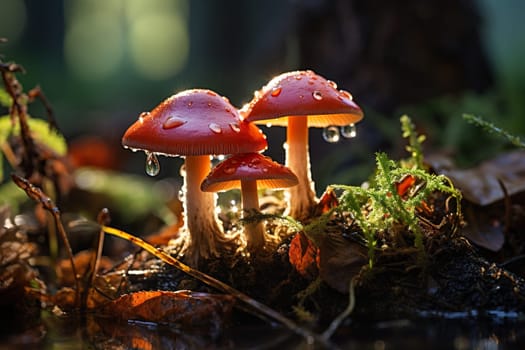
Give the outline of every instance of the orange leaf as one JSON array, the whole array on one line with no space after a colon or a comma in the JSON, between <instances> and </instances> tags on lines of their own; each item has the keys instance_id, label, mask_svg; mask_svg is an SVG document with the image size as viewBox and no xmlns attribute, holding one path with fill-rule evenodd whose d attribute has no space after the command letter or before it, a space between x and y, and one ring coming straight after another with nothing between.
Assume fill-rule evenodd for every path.
<instances>
[{"instance_id":1,"label":"orange leaf","mask_svg":"<svg viewBox=\"0 0 525 350\"><path fill-rule=\"evenodd\" d=\"M289 261L302 276L312 278L318 274L318 249L306 236L303 232L300 232L295 235L290 244L289 255Z\"/></svg>"},{"instance_id":2,"label":"orange leaf","mask_svg":"<svg viewBox=\"0 0 525 350\"><path fill-rule=\"evenodd\" d=\"M136 320L159 323L176 323L184 327L207 327L211 326L215 327L228 319L231 313L234 302L233 296L227 295L218 295L193 292L186 290L172 292L168 291L141 291L124 295L117 299L103 306L100 310L102 313L125 320Z\"/></svg>"}]
</instances>

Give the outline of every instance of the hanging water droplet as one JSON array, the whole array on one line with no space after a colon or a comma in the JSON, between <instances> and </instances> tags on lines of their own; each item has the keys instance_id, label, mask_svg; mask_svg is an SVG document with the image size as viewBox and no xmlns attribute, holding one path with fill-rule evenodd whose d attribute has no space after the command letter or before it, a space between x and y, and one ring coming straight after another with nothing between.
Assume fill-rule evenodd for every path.
<instances>
[{"instance_id":1,"label":"hanging water droplet","mask_svg":"<svg viewBox=\"0 0 525 350\"><path fill-rule=\"evenodd\" d=\"M178 191L178 197L179 201L184 202L185 198L185 193L182 189Z\"/></svg>"},{"instance_id":2,"label":"hanging water droplet","mask_svg":"<svg viewBox=\"0 0 525 350\"><path fill-rule=\"evenodd\" d=\"M272 123L268 122L266 123L266 127L271 128L272 127Z\"/></svg>"},{"instance_id":3,"label":"hanging water droplet","mask_svg":"<svg viewBox=\"0 0 525 350\"><path fill-rule=\"evenodd\" d=\"M172 129L180 126L186 123L186 121L178 117L174 116L169 116L164 122L162 125L162 128L165 129Z\"/></svg>"},{"instance_id":4,"label":"hanging water droplet","mask_svg":"<svg viewBox=\"0 0 525 350\"><path fill-rule=\"evenodd\" d=\"M334 81L328 80L327 82L332 88L337 89L337 85Z\"/></svg>"},{"instance_id":5,"label":"hanging water droplet","mask_svg":"<svg viewBox=\"0 0 525 350\"><path fill-rule=\"evenodd\" d=\"M154 153L146 152L146 164L145 169L146 173L150 176L155 176L159 174L160 170L160 164L158 160L156 155Z\"/></svg>"},{"instance_id":6,"label":"hanging water droplet","mask_svg":"<svg viewBox=\"0 0 525 350\"><path fill-rule=\"evenodd\" d=\"M355 124L352 124L354 123L348 125L340 127L341 135L345 138L352 138L356 137L357 133L357 130Z\"/></svg>"},{"instance_id":7,"label":"hanging water droplet","mask_svg":"<svg viewBox=\"0 0 525 350\"><path fill-rule=\"evenodd\" d=\"M222 132L222 130L221 126L215 123L210 123L208 126L211 131L217 134L223 133Z\"/></svg>"},{"instance_id":8,"label":"hanging water droplet","mask_svg":"<svg viewBox=\"0 0 525 350\"><path fill-rule=\"evenodd\" d=\"M322 96L321 92L316 90L312 94L313 98L318 101L322 100L323 97Z\"/></svg>"},{"instance_id":9,"label":"hanging water droplet","mask_svg":"<svg viewBox=\"0 0 525 350\"><path fill-rule=\"evenodd\" d=\"M282 88L280 87L276 87L274 88L273 88L270 94L272 97L276 97L279 96L282 90Z\"/></svg>"},{"instance_id":10,"label":"hanging water droplet","mask_svg":"<svg viewBox=\"0 0 525 350\"><path fill-rule=\"evenodd\" d=\"M340 132L338 127L334 126L329 126L325 128L324 128L322 133L324 140L330 143L337 143L340 139Z\"/></svg>"}]
</instances>

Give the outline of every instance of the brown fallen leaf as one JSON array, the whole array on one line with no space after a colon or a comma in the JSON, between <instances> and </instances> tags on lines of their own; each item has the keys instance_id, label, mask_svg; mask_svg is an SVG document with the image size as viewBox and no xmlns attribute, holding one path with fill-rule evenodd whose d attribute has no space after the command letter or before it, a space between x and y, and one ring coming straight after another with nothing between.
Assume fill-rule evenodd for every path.
<instances>
[{"instance_id":1,"label":"brown fallen leaf","mask_svg":"<svg viewBox=\"0 0 525 350\"><path fill-rule=\"evenodd\" d=\"M451 160L442 156L430 156L426 160L438 174L443 174L449 177L457 188L460 189L465 199L480 206L488 205L503 199L505 195L499 183L500 180L510 197L525 190L525 150L518 150L499 155L494 158L481 163L478 167L467 169L457 169Z\"/></svg>"},{"instance_id":2,"label":"brown fallen leaf","mask_svg":"<svg viewBox=\"0 0 525 350\"><path fill-rule=\"evenodd\" d=\"M320 276L323 281L336 290L342 293L349 293L350 282L354 276L358 274L362 267L368 264L368 256L366 248L358 243L344 237L340 233L328 232L325 239L321 240L319 266Z\"/></svg>"},{"instance_id":3,"label":"brown fallen leaf","mask_svg":"<svg viewBox=\"0 0 525 350\"><path fill-rule=\"evenodd\" d=\"M221 328L228 321L231 314L234 303L234 298L229 295L223 295L192 292L188 290L174 291L141 291L124 295L106 304L96 311L100 314L123 320L135 320L158 323L175 323L184 328L202 327Z\"/></svg>"}]
</instances>

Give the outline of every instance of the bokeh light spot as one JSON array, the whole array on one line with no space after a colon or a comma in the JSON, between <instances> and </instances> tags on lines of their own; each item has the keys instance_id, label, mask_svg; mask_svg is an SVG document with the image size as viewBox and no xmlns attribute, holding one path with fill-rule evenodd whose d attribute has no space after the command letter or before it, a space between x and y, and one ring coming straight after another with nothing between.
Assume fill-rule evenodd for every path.
<instances>
[{"instance_id":1,"label":"bokeh light spot","mask_svg":"<svg viewBox=\"0 0 525 350\"><path fill-rule=\"evenodd\" d=\"M183 69L187 61L189 50L189 35L185 18L181 17L178 13L149 13L133 21L130 32L130 44L132 61L138 73L144 77L149 79L156 80L166 79L173 76Z\"/></svg>"},{"instance_id":2,"label":"bokeh light spot","mask_svg":"<svg viewBox=\"0 0 525 350\"><path fill-rule=\"evenodd\" d=\"M8 43L13 43L17 41L22 34L25 27L26 21L26 7L24 2L19 0L2 0L0 14L0 37L8 39Z\"/></svg>"},{"instance_id":3,"label":"bokeh light spot","mask_svg":"<svg viewBox=\"0 0 525 350\"><path fill-rule=\"evenodd\" d=\"M87 80L100 80L108 77L118 69L123 57L123 35L119 21L114 18L111 14L97 11L80 16L75 20L71 22L66 32L64 44L65 58L68 65L72 72L80 78Z\"/></svg>"}]
</instances>

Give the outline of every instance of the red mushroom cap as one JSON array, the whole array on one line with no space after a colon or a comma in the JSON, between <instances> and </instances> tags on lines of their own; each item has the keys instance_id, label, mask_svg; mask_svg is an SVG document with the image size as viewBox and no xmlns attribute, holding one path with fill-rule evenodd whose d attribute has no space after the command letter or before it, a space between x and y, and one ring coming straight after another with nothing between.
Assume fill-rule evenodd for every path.
<instances>
[{"instance_id":1,"label":"red mushroom cap","mask_svg":"<svg viewBox=\"0 0 525 350\"><path fill-rule=\"evenodd\" d=\"M255 98L241 109L241 115L246 120L260 124L269 122L273 125L287 126L287 116L308 116L308 126L317 127L325 127L330 125L343 126L360 121L363 117L363 113L359 106L352 100L352 96L349 92L337 89L337 85L332 81L327 80L310 70L305 71L294 71L278 75L260 90L255 92Z\"/></svg>"},{"instance_id":2,"label":"red mushroom cap","mask_svg":"<svg viewBox=\"0 0 525 350\"><path fill-rule=\"evenodd\" d=\"M219 192L241 187L241 180L256 180L258 188L282 188L294 186L298 184L298 179L291 170L267 157L257 153L246 153L244 154L237 154L230 157L215 166L201 184L201 190L207 192Z\"/></svg>"},{"instance_id":3,"label":"red mushroom cap","mask_svg":"<svg viewBox=\"0 0 525 350\"><path fill-rule=\"evenodd\" d=\"M143 113L135 123L128 128L121 141L124 147L169 155L197 155L230 154L260 151L266 149L267 145L266 137L259 128L248 122L241 120L237 110L223 97L212 91L203 89L194 89L181 92L166 99L151 111Z\"/></svg>"}]
</instances>

